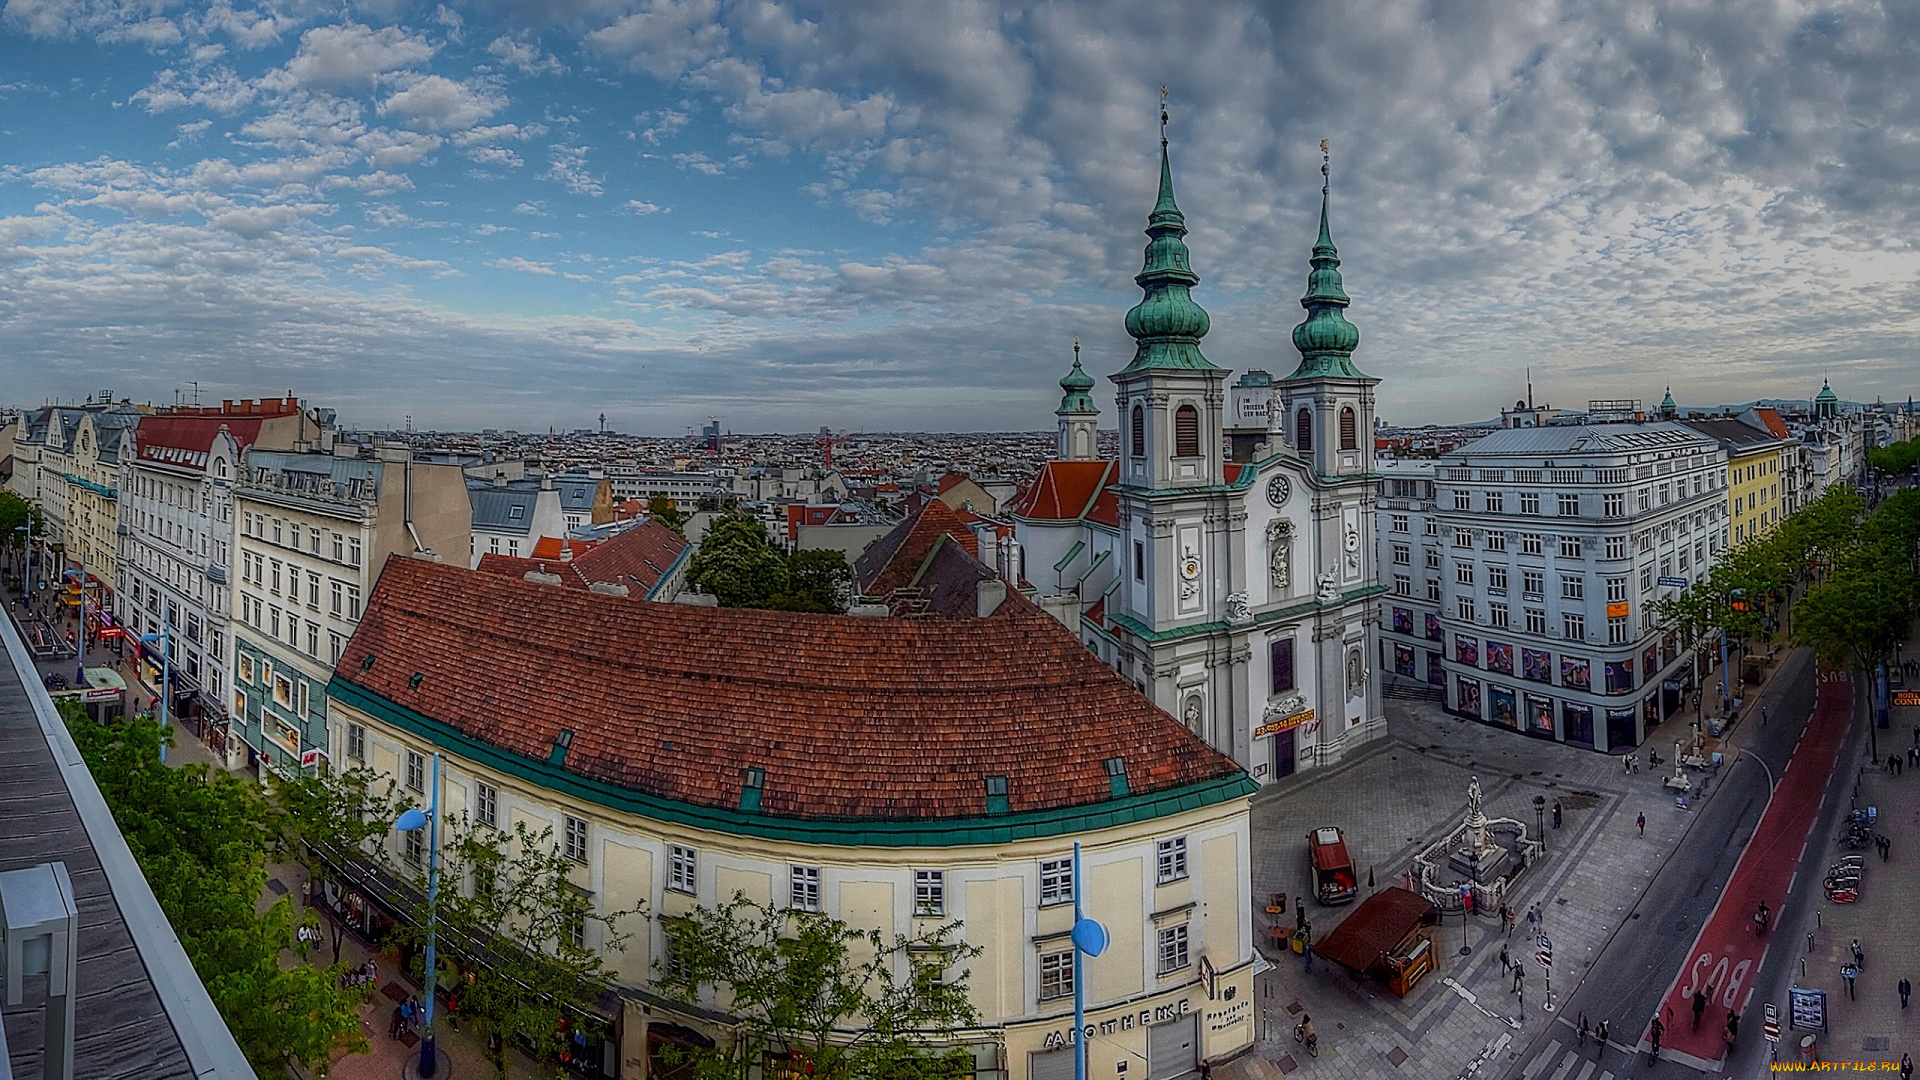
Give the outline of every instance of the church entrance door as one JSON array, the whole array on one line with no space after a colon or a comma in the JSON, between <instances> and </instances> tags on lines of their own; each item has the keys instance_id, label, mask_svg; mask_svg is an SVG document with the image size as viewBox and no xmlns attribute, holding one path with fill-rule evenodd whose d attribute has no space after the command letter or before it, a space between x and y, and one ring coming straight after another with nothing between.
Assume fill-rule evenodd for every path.
<instances>
[{"instance_id":1,"label":"church entrance door","mask_svg":"<svg viewBox=\"0 0 1920 1080\"><path fill-rule=\"evenodd\" d=\"M1296 746L1294 728L1276 734L1273 739L1274 753L1273 771L1276 778L1292 775L1295 771Z\"/></svg>"}]
</instances>

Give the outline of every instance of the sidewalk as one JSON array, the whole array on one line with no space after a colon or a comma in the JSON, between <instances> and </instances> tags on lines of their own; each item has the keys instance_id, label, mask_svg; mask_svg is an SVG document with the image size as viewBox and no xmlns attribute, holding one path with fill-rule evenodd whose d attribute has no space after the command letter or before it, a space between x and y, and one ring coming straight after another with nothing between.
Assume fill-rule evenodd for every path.
<instances>
[{"instance_id":1,"label":"sidewalk","mask_svg":"<svg viewBox=\"0 0 1920 1080\"><path fill-rule=\"evenodd\" d=\"M1534 829L1534 795L1546 797L1547 855L1516 883L1516 912L1538 903L1554 945L1553 991L1560 1002L1572 992L1697 816L1679 809L1663 784L1671 766L1626 773L1622 759L1448 717L1430 703L1389 700L1387 737L1325 774L1256 798L1253 813L1255 897L1308 891L1304 835L1315 826L1343 827L1358 874L1384 889L1399 882L1417 850L1461 820L1469 779L1479 777L1488 817L1514 817ZM1348 1078L1493 1076L1502 1073L1560 1013L1545 1011L1546 974L1534 961L1524 918L1509 940L1495 918L1447 916L1433 935L1440 967L1403 1000L1324 961L1308 974L1300 957L1265 946L1265 913L1256 914L1256 937L1275 968L1257 980L1262 1020L1253 1052L1221 1068L1226 1080L1276 1080L1287 1075ZM1693 714L1683 711L1651 733L1645 745L1667 756L1676 740L1691 743ZM1299 1054L1290 1033L1301 1012L1310 1013L1321 1036L1318 1059ZM1325 937L1353 908L1324 908L1308 901L1316 939ZM1526 964L1525 996L1516 996L1498 957L1502 944ZM1562 807L1563 827L1552 828L1552 804ZM1648 817L1644 839L1634 824L1642 812Z\"/></svg>"}]
</instances>

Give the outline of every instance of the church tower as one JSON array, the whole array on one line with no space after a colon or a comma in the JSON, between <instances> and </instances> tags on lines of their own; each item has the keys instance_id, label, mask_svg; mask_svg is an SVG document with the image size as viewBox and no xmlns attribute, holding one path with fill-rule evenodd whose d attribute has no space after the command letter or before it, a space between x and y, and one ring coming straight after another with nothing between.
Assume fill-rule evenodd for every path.
<instances>
[{"instance_id":1,"label":"church tower","mask_svg":"<svg viewBox=\"0 0 1920 1080\"><path fill-rule=\"evenodd\" d=\"M1338 253L1329 233L1329 165L1323 141L1323 187L1318 239L1312 251L1307 292L1300 301L1308 317L1292 331L1292 341L1302 358L1296 369L1283 380L1278 398L1284 408L1293 447L1310 465L1314 475L1330 480L1365 477L1372 472L1373 387L1380 381L1359 371L1350 359L1359 342L1359 332L1343 315L1351 300L1344 292Z\"/></svg>"},{"instance_id":2,"label":"church tower","mask_svg":"<svg viewBox=\"0 0 1920 1080\"><path fill-rule=\"evenodd\" d=\"M1184 216L1175 201L1162 113L1162 155L1158 199L1150 215L1142 272L1134 279L1145 295L1126 315L1126 330L1138 343L1131 363L1110 378L1117 384L1120 411L1122 483L1133 488L1156 490L1214 485L1220 482L1225 371L1204 358L1198 345L1210 328L1210 316L1192 298L1189 290L1200 280L1190 267Z\"/></svg>"},{"instance_id":3,"label":"church tower","mask_svg":"<svg viewBox=\"0 0 1920 1080\"><path fill-rule=\"evenodd\" d=\"M1826 422L1839 419L1840 410L1838 397L1831 389L1829 381L1823 379L1823 387L1814 400L1814 414L1816 421Z\"/></svg>"},{"instance_id":4,"label":"church tower","mask_svg":"<svg viewBox=\"0 0 1920 1080\"><path fill-rule=\"evenodd\" d=\"M1097 431L1099 410L1090 392L1096 384L1094 379L1085 373L1081 365L1079 340L1077 336L1074 340L1074 360L1070 372L1059 381L1064 395L1055 415L1060 419L1056 458L1065 461L1091 461L1097 459Z\"/></svg>"}]
</instances>

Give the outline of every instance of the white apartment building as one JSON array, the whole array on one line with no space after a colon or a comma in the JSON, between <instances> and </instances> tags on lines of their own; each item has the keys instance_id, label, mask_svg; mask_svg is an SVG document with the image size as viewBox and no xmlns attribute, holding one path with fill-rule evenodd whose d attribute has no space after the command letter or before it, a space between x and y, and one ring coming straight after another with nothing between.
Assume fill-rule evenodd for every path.
<instances>
[{"instance_id":1,"label":"white apartment building","mask_svg":"<svg viewBox=\"0 0 1920 1080\"><path fill-rule=\"evenodd\" d=\"M1647 730L1675 711L1705 673L1673 634L1661 632L1652 604L1703 577L1727 542L1726 456L1714 442L1678 424L1664 422L1504 429L1443 455L1437 462L1384 465L1378 546L1383 577L1390 583L1382 614L1382 666L1398 678L1435 686L1448 712L1494 725L1609 753L1640 745Z\"/></svg>"},{"instance_id":2,"label":"white apartment building","mask_svg":"<svg viewBox=\"0 0 1920 1080\"><path fill-rule=\"evenodd\" d=\"M702 500L725 496L730 490L727 478L706 472L639 471L630 467L613 466L606 470L614 501L619 502L635 499L644 501L654 495L661 495L696 509Z\"/></svg>"},{"instance_id":3,"label":"white apartment building","mask_svg":"<svg viewBox=\"0 0 1920 1080\"><path fill-rule=\"evenodd\" d=\"M251 447L290 447L305 436L318 437L320 420L308 421L297 398L225 402L220 407L143 416L120 455L116 614L123 626L138 635L158 633L164 624L172 628L171 663L163 665L163 646L142 647L142 671L150 688L159 688L164 666L173 672L173 715L196 718L209 727L209 745L224 746L229 669L231 558L233 531L232 485L243 453Z\"/></svg>"},{"instance_id":4,"label":"white apartment building","mask_svg":"<svg viewBox=\"0 0 1920 1080\"><path fill-rule=\"evenodd\" d=\"M248 451L235 485L232 730L248 748L248 765L285 773L315 764L330 744L326 720L326 686L388 556L396 554L465 562L459 546L470 539L471 511L464 474L457 464L415 464L405 446L365 448L333 443L330 431L321 444L328 452Z\"/></svg>"}]
</instances>

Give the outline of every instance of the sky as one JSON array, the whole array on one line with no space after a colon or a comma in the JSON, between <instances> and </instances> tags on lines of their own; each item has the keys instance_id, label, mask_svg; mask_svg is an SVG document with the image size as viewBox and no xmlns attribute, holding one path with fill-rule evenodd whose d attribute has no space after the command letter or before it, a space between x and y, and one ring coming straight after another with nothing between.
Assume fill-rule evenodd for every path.
<instances>
[{"instance_id":1,"label":"sky","mask_svg":"<svg viewBox=\"0 0 1920 1080\"><path fill-rule=\"evenodd\" d=\"M1319 140L1330 139L1333 230L1381 417L1404 424L1481 420L1526 390L1561 407L1672 392L1681 405L1811 396L1828 377L1843 398L1905 400L1920 374L1920 3L1768 0L1349 0L1190 4L1081 0L998 5L961 0L496 0L475 4L317 0L5 0L0 12L0 403L33 404L106 390L141 401L299 394L361 428L594 427L670 436L715 415L731 431L1049 429L1077 334L1096 377L1121 369L1157 172L1160 85L1168 86L1171 154L1202 304L1214 317L1203 351L1220 367L1287 373L1319 205Z\"/></svg>"}]
</instances>

